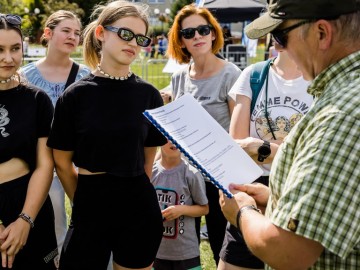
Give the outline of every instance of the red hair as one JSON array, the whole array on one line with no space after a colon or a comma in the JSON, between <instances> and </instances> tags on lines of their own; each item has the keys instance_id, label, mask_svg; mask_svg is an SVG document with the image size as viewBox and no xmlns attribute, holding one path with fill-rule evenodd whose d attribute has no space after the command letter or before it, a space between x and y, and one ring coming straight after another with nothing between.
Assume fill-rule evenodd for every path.
<instances>
[{"instance_id":1,"label":"red hair","mask_svg":"<svg viewBox=\"0 0 360 270\"><path fill-rule=\"evenodd\" d=\"M169 31L168 38L169 41L167 53L168 56L175 59L178 62L182 64L185 63L190 63L191 55L186 48L182 48L181 33L180 35L181 25L182 21L186 18L192 15L200 15L212 26L212 30L215 36L215 39L212 43L212 51L215 55L222 49L224 42L223 34L222 29L216 18L212 15L208 9L200 7L196 7L194 3L183 7L178 13L175 17L173 25Z\"/></svg>"}]
</instances>

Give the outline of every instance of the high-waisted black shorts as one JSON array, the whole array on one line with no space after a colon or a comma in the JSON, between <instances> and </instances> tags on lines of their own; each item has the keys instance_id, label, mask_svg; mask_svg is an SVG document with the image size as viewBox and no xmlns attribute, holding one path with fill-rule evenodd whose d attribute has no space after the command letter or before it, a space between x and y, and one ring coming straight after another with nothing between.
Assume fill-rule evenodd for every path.
<instances>
[{"instance_id":1,"label":"high-waisted black shorts","mask_svg":"<svg viewBox=\"0 0 360 270\"><path fill-rule=\"evenodd\" d=\"M161 241L163 232L162 218L155 190L146 175L135 177L123 178L105 174L79 175L77 189L74 197L72 217L73 229L69 231L67 237L69 241L63 248L60 261L60 270L76 270L87 269L106 270L111 252L113 253L113 260L121 266L129 268L143 268L149 266L154 260Z\"/></svg>"},{"instance_id":2,"label":"high-waisted black shorts","mask_svg":"<svg viewBox=\"0 0 360 270\"><path fill-rule=\"evenodd\" d=\"M34 221L35 226L30 231L26 244L15 257L13 268L13 270L35 269L44 270L56 270L54 259L58 254L54 222L54 212L49 195ZM18 219L18 216L22 211L26 197L28 185L31 174L29 174L13 180L0 184L0 218L6 226ZM0 264L0 269L5 269L1 266Z\"/></svg>"}]
</instances>

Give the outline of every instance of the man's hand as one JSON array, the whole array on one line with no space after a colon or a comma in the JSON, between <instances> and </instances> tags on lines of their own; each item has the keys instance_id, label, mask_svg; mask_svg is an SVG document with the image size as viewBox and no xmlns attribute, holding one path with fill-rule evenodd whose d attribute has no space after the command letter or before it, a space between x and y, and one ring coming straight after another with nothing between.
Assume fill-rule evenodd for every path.
<instances>
[{"instance_id":1,"label":"man's hand","mask_svg":"<svg viewBox=\"0 0 360 270\"><path fill-rule=\"evenodd\" d=\"M240 192L235 189L230 190L234 195L234 197L230 199L222 192L220 190L220 197L219 202L223 213L225 217L232 225L237 226L237 219L236 221L237 214L240 208L244 206L252 205L256 206L255 200L250 196L244 192Z\"/></svg>"},{"instance_id":2,"label":"man's hand","mask_svg":"<svg viewBox=\"0 0 360 270\"><path fill-rule=\"evenodd\" d=\"M230 188L230 192L234 194L238 192L244 192L250 196L254 199L258 208L264 213L266 208L269 197L269 188L266 186L260 183L255 183L251 184L246 184L242 185L236 184L231 184L229 188Z\"/></svg>"}]
</instances>

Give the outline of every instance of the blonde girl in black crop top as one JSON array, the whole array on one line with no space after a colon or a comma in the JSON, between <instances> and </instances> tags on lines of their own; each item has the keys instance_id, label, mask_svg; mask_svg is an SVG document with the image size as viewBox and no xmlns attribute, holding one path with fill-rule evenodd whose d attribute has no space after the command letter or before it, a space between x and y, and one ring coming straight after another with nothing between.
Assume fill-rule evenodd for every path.
<instances>
[{"instance_id":1,"label":"blonde girl in black crop top","mask_svg":"<svg viewBox=\"0 0 360 270\"><path fill-rule=\"evenodd\" d=\"M72 219L74 228L66 251L60 255L60 269L106 269L107 260L112 252L114 260L114 269L121 267L139 269L150 269L162 237L162 221L155 191L150 182L152 168L157 146L165 144L166 140L158 130L143 116L145 109L156 108L163 105L162 99L158 90L131 72L130 65L137 57L142 47L149 46L150 38L146 36L148 29L148 19L143 5L126 1L114 1L105 5L101 5L94 11L95 19L84 30L83 50L85 63L94 70L91 74L68 87L56 103L54 119L48 145L53 148L56 170L66 192L73 204ZM91 206L94 198L101 209L99 226L89 226ZM101 251L105 258L101 258L92 246L88 247L87 240L100 232L103 239ZM128 236L132 243L144 241L143 251L139 252L128 245ZM124 221L113 229L113 215L118 215ZM151 213L146 221L141 218ZM135 214L140 208L143 215ZM137 231L135 223L142 228ZM79 249L83 249L83 254L78 254ZM74 170L73 162L79 171ZM112 213L106 214L110 208ZM145 237L151 238L144 242ZM147 226L141 226L144 221ZM138 203L147 198L144 202Z\"/></svg>"}]
</instances>

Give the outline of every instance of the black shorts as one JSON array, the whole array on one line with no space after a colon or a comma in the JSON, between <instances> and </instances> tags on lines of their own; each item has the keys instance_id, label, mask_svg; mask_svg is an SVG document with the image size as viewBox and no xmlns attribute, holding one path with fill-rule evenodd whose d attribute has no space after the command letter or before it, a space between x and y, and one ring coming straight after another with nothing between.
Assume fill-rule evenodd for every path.
<instances>
[{"instance_id":1,"label":"black shorts","mask_svg":"<svg viewBox=\"0 0 360 270\"><path fill-rule=\"evenodd\" d=\"M201 265L200 258L199 256L197 257L185 260L165 260L156 258L152 269L155 270L202 270Z\"/></svg>"},{"instance_id":2,"label":"black shorts","mask_svg":"<svg viewBox=\"0 0 360 270\"><path fill-rule=\"evenodd\" d=\"M15 257L15 258L12 270L34 269L45 270L56 270L54 259L58 254L55 230L53 209L49 195L39 212L34 222L35 227L31 229L26 244ZM29 180L32 174L29 174L13 180L0 184L0 218L4 223L5 227L17 219L23 208L26 196ZM4 269L1 265L0 263L0 269Z\"/></svg>"},{"instance_id":3,"label":"black shorts","mask_svg":"<svg viewBox=\"0 0 360 270\"><path fill-rule=\"evenodd\" d=\"M240 231L234 226L228 223L227 228L225 235L223 246L220 253L220 257L223 261L236 266L248 268L260 269L264 269L264 263L250 252Z\"/></svg>"},{"instance_id":4,"label":"black shorts","mask_svg":"<svg viewBox=\"0 0 360 270\"><path fill-rule=\"evenodd\" d=\"M247 246L245 241L240 231L234 226L228 223L226 229L225 236L222 248L220 253L220 257L223 261L233 265L241 267L257 269L264 268L264 264L261 260L251 253ZM261 183L268 186L269 176L262 176L257 179L253 182Z\"/></svg>"},{"instance_id":5,"label":"black shorts","mask_svg":"<svg viewBox=\"0 0 360 270\"><path fill-rule=\"evenodd\" d=\"M64 245L60 259L60 270L78 270L87 269L106 270L111 252L113 253L113 260L121 266L129 268L144 268L149 266L154 260L162 238L163 232L162 217L155 190L146 174L136 177L123 178L105 174L96 175L79 175L77 187L74 197L72 217L73 228L70 232L71 236L68 243Z\"/></svg>"}]
</instances>

